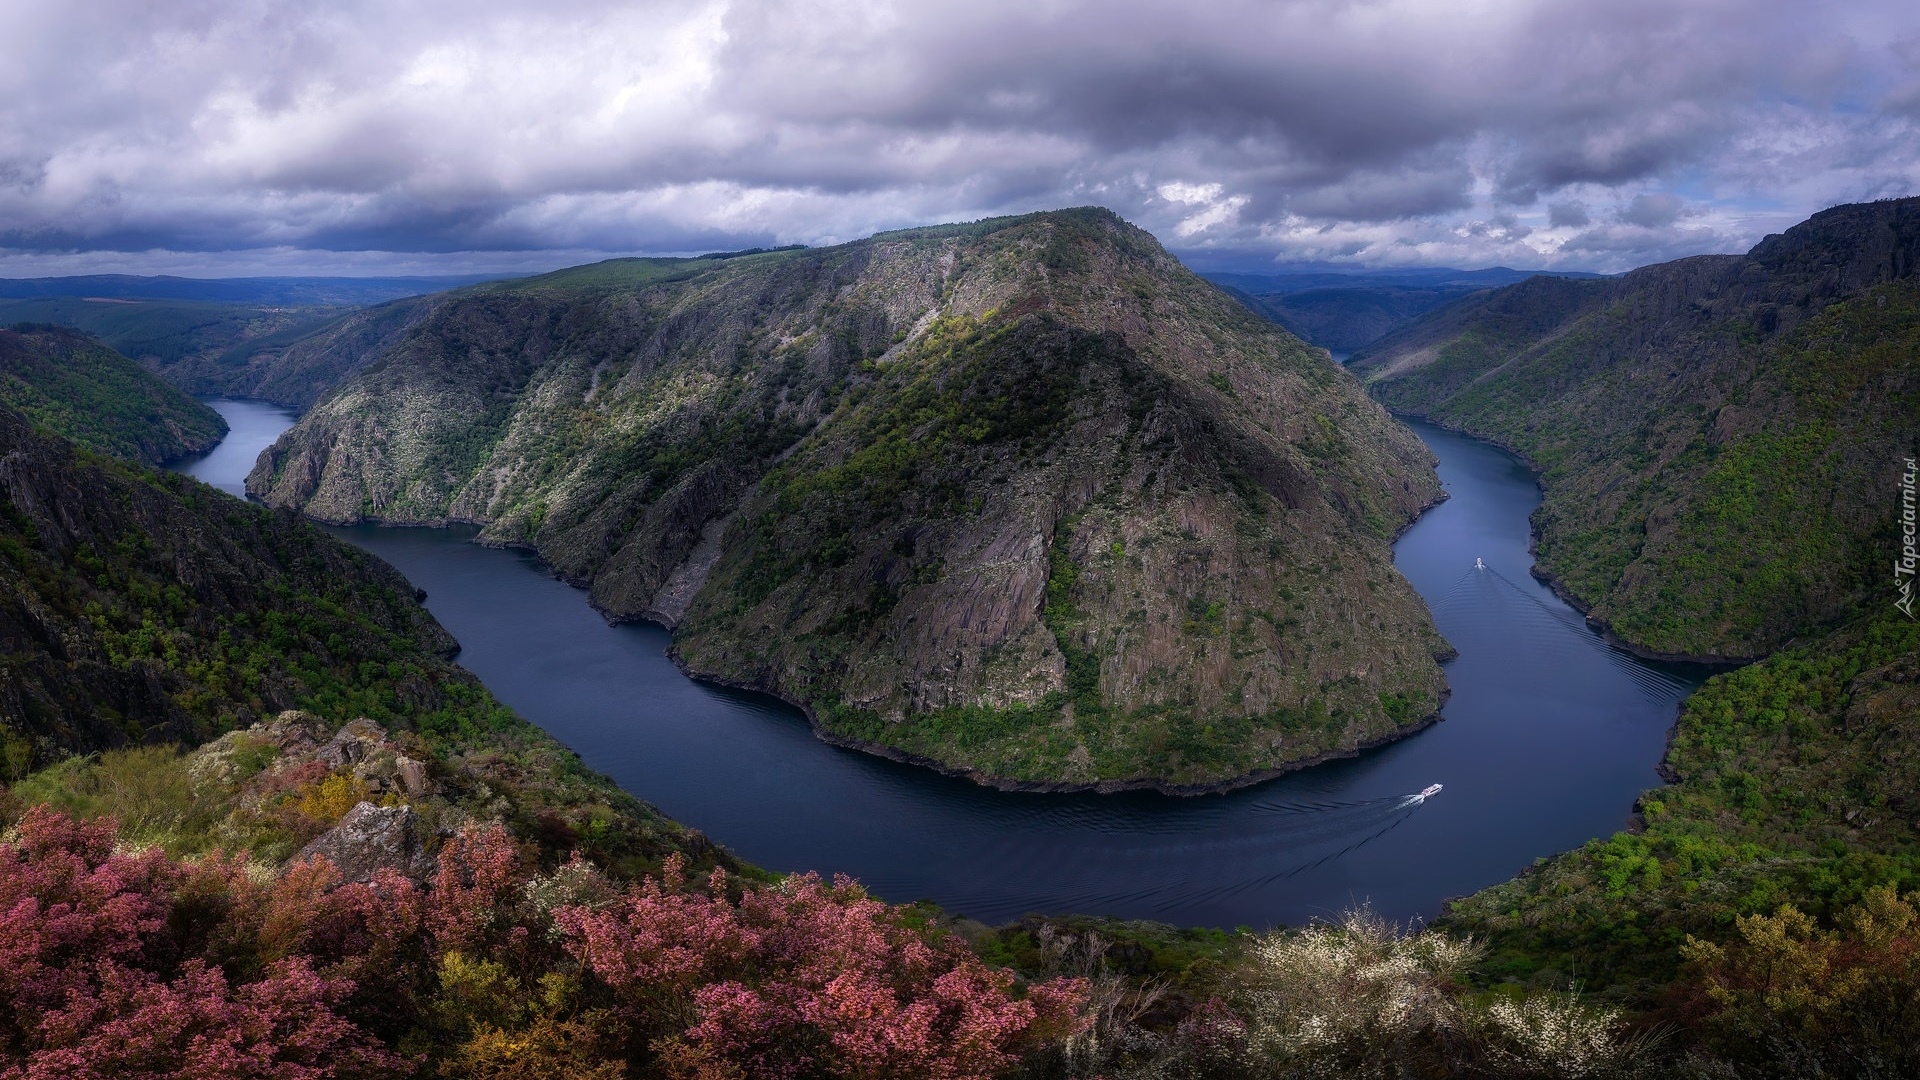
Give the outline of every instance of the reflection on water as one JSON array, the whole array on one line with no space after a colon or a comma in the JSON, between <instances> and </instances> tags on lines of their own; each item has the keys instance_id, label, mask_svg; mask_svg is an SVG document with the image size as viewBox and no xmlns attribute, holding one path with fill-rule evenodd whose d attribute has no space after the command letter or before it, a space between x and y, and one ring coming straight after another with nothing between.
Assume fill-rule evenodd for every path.
<instances>
[{"instance_id":1,"label":"reflection on water","mask_svg":"<svg viewBox=\"0 0 1920 1080\"><path fill-rule=\"evenodd\" d=\"M530 555L468 544L472 530L350 528L335 532L389 559L428 593L428 607L465 646L460 659L506 701L633 792L767 868L853 874L889 900L935 899L953 911L994 922L1032 911L1083 912L1219 927L1305 921L1366 900L1391 917L1436 914L1442 900L1505 879L1535 859L1621 828L1639 791L1659 782L1654 772L1677 702L1699 682L1700 671L1644 662L1611 648L1527 572L1527 517L1539 500L1531 475L1511 455L1466 438L1419 426L1453 498L1430 511L1396 545L1396 565L1429 602L1440 629L1462 654L1446 667L1453 692L1442 724L1357 759L1329 763L1226 796L1038 795L1000 792L817 742L797 711L767 697L699 684L682 677L665 655L671 637L657 626L606 626L578 591L550 577ZM269 433L250 450L234 448L240 477ZM1438 781L1446 791L1422 802L1413 794Z\"/></svg>"}]
</instances>

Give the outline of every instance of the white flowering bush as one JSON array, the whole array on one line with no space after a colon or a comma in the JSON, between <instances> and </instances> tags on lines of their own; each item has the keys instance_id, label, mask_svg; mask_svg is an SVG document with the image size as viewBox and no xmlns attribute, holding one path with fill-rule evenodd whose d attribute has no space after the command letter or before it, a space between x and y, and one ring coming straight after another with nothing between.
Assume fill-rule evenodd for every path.
<instances>
[{"instance_id":1,"label":"white flowering bush","mask_svg":"<svg viewBox=\"0 0 1920 1080\"><path fill-rule=\"evenodd\" d=\"M1337 923L1314 925L1300 931L1266 934L1249 943L1234 999L1248 1026L1246 1050L1256 1070L1305 1077L1353 1077L1423 1075L1434 1053L1467 1027L1458 981L1481 953L1473 941L1436 934L1411 934L1368 909L1346 913Z\"/></svg>"},{"instance_id":2,"label":"white flowering bush","mask_svg":"<svg viewBox=\"0 0 1920 1080\"><path fill-rule=\"evenodd\" d=\"M1642 1041L1626 1035L1617 1010L1588 1007L1572 994L1535 994L1518 1000L1500 999L1483 1012L1483 1043L1488 1061L1496 1072L1525 1076L1560 1077L1576 1080L1627 1075L1644 1055Z\"/></svg>"},{"instance_id":3,"label":"white flowering bush","mask_svg":"<svg viewBox=\"0 0 1920 1080\"><path fill-rule=\"evenodd\" d=\"M1317 1078L1392 1078L1472 1076L1589 1080L1633 1075L1644 1056L1644 1042L1627 1036L1617 1011L1590 1009L1571 994L1537 993L1479 1004L1466 986L1467 974L1483 953L1473 940L1404 927L1363 909L1301 931L1266 934L1248 942L1231 1002L1248 1029L1238 1069L1251 1076Z\"/></svg>"}]
</instances>

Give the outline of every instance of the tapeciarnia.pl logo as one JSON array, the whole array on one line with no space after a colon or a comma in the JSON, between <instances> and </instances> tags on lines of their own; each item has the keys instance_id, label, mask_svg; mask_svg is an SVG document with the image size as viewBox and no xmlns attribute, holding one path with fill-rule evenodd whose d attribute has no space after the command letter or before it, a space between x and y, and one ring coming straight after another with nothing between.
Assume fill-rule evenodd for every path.
<instances>
[{"instance_id":1,"label":"tapeciarnia.pl logo","mask_svg":"<svg viewBox=\"0 0 1920 1080\"><path fill-rule=\"evenodd\" d=\"M1915 618L1914 605L1914 580L1920 553L1916 551L1916 472L1916 458L1905 458L1901 481L1902 502L1899 519L1902 545L1899 558L1894 561L1894 579L1899 596L1894 605L1911 618Z\"/></svg>"}]
</instances>

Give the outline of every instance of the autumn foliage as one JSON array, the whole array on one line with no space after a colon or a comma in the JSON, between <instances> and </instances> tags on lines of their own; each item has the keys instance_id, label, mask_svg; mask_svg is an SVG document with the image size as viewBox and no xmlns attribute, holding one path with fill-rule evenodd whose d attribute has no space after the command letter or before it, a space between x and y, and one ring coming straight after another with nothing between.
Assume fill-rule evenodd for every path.
<instances>
[{"instance_id":1,"label":"autumn foliage","mask_svg":"<svg viewBox=\"0 0 1920 1080\"><path fill-rule=\"evenodd\" d=\"M680 863L624 892L580 860L537 876L504 828L471 828L444 844L436 878L425 887L391 872L348 883L323 858L297 862L276 873L219 853L187 863L158 852L117 850L112 821L78 821L35 807L0 844L0 1080L90 1077L305 1080L416 1075L495 1077L919 1077L955 1080L1006 1073L1033 1047L1071 1030L1084 988L1072 979L1019 988L1008 973L986 967L961 944L847 883L801 877L749 888L717 871L702 883L687 882Z\"/></svg>"}]
</instances>

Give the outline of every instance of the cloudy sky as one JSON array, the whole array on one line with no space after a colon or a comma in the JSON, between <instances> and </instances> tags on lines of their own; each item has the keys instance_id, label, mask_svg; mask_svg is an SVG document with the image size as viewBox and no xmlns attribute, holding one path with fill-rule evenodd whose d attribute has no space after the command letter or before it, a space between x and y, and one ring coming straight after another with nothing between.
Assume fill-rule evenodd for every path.
<instances>
[{"instance_id":1,"label":"cloudy sky","mask_svg":"<svg viewBox=\"0 0 1920 1080\"><path fill-rule=\"evenodd\" d=\"M531 0L6 0L0 13L0 276L93 272L332 273L539 269L605 256L844 241L882 229L1070 205L1105 204L1148 229L1197 267L1248 270L1301 262L1620 269L1690 253L1739 250L1829 204L1920 193L1920 5L1904 0L1237 0L1143 3L1130 0L731 0L648 3Z\"/></svg>"}]
</instances>

